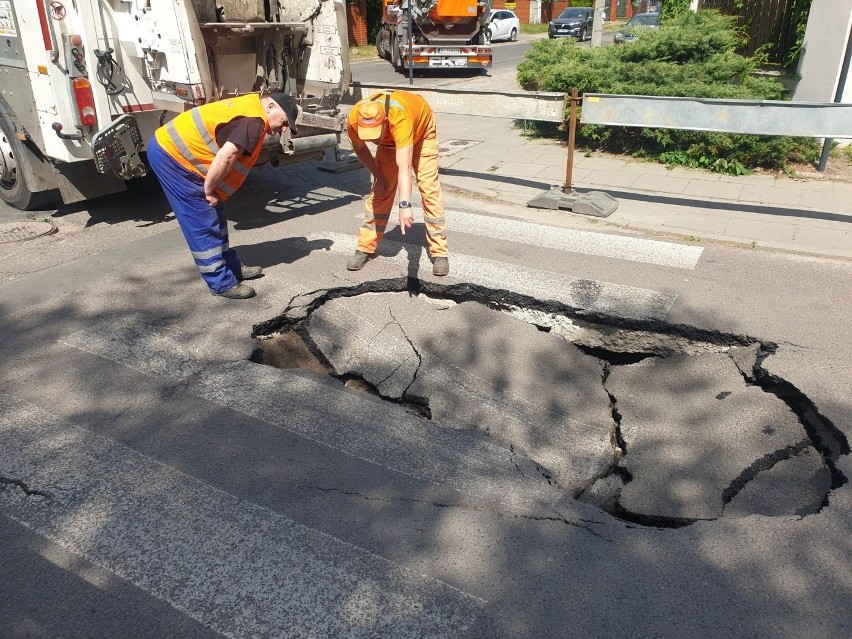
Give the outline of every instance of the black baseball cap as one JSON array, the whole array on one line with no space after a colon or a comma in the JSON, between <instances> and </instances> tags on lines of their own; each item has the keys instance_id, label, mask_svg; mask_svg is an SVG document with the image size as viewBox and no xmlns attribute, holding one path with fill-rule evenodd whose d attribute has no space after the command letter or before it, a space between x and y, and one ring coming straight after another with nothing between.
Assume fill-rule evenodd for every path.
<instances>
[{"instance_id":1,"label":"black baseball cap","mask_svg":"<svg viewBox=\"0 0 852 639\"><path fill-rule=\"evenodd\" d=\"M284 111L287 116L289 129L294 137L299 134L296 126L296 122L299 113L297 105L294 99L289 95L285 93L274 93L267 96L277 103Z\"/></svg>"}]
</instances>

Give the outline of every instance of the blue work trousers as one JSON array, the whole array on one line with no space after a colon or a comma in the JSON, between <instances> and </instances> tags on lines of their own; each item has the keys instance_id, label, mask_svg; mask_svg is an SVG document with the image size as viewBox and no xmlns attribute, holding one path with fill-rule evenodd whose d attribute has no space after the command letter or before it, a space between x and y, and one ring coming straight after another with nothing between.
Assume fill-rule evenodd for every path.
<instances>
[{"instance_id":1,"label":"blue work trousers","mask_svg":"<svg viewBox=\"0 0 852 639\"><path fill-rule=\"evenodd\" d=\"M201 275L213 294L222 293L238 284L237 275L241 273L241 264L235 250L229 247L228 229L222 201L215 207L210 205L204 194L204 182L201 177L187 170L170 157L157 142L156 137L152 137L147 146L148 161L159 181L171 206Z\"/></svg>"}]
</instances>

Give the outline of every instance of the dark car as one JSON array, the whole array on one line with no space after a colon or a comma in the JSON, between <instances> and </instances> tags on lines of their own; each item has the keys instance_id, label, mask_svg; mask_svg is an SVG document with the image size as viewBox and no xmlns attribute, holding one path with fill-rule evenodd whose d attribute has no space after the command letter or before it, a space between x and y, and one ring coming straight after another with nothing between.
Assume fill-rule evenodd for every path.
<instances>
[{"instance_id":1,"label":"dark car","mask_svg":"<svg viewBox=\"0 0 852 639\"><path fill-rule=\"evenodd\" d=\"M649 13L637 14L630 19L625 26L616 33L614 40L615 44L622 44L634 41L643 28L655 28L659 26L659 13Z\"/></svg>"},{"instance_id":2,"label":"dark car","mask_svg":"<svg viewBox=\"0 0 852 639\"><path fill-rule=\"evenodd\" d=\"M591 37L594 13L592 7L572 7L566 9L556 18L549 22L548 33L549 38L568 37L574 37L579 41L583 41Z\"/></svg>"}]
</instances>

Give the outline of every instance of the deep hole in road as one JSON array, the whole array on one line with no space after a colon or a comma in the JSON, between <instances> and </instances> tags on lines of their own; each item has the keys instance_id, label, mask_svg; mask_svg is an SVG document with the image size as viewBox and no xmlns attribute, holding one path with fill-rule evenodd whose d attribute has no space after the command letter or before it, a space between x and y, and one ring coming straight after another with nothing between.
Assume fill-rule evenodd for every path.
<instances>
[{"instance_id":1,"label":"deep hole in road","mask_svg":"<svg viewBox=\"0 0 852 639\"><path fill-rule=\"evenodd\" d=\"M602 316L509 292L463 284L444 286L405 277L312 292L295 298L281 315L254 327L258 346L252 358L256 363L332 376L352 390L367 393L446 428L477 430L536 463L543 480L575 498L593 503L620 519L639 525L675 528L719 517L812 515L827 505L832 490L847 481L834 462L851 451L847 439L798 388L762 368L777 346L751 337L656 321Z\"/></svg>"}]
</instances>

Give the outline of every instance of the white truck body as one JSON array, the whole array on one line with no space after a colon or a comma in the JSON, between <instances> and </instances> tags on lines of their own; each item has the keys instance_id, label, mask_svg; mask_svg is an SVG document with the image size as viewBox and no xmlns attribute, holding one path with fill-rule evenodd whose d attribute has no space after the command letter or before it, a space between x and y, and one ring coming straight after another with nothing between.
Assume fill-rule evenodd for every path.
<instances>
[{"instance_id":1,"label":"white truck body","mask_svg":"<svg viewBox=\"0 0 852 639\"><path fill-rule=\"evenodd\" d=\"M296 98L301 108L298 138L270 136L261 161L294 162L322 157L326 148L337 146L344 121L337 106L350 82L345 10L343 0L0 0L0 197L13 206L31 208L58 193L66 204L124 190L125 181L145 174L145 166L139 155L155 130L177 114L205 102L253 92L286 92Z\"/></svg>"}]
</instances>

